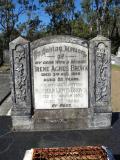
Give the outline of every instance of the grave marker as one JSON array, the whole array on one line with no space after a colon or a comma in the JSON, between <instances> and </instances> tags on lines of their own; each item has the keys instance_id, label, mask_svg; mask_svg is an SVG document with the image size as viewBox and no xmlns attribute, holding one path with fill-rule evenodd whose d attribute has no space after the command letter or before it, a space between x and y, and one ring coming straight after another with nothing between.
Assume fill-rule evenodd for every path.
<instances>
[{"instance_id":1,"label":"grave marker","mask_svg":"<svg viewBox=\"0 0 120 160\"><path fill-rule=\"evenodd\" d=\"M111 123L111 76L111 59L110 40L100 35L89 41L69 36L53 36L41 39L35 41L30 43L24 39L20 37L10 43L11 63L11 74L11 88L13 100L13 107L12 112L13 126L15 129L44 130L73 130L84 129L105 128L110 127Z\"/></svg>"}]
</instances>

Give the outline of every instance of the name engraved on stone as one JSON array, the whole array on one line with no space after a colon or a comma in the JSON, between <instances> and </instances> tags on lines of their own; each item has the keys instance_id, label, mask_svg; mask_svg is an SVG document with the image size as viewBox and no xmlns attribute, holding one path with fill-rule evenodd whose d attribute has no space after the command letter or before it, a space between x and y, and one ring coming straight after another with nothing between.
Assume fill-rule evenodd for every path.
<instances>
[{"instance_id":1,"label":"name engraved on stone","mask_svg":"<svg viewBox=\"0 0 120 160\"><path fill-rule=\"evenodd\" d=\"M33 67L34 83L34 101L35 109L51 109L72 108L88 108L88 48L76 44L68 43L51 43L53 44L48 44L37 48L33 50L33 63L34 69Z\"/></svg>"}]
</instances>

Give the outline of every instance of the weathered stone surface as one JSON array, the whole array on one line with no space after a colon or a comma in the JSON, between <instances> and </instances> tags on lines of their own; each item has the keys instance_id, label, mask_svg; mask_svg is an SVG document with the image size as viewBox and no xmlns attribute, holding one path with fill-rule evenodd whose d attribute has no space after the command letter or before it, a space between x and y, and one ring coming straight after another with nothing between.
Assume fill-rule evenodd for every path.
<instances>
[{"instance_id":1,"label":"weathered stone surface","mask_svg":"<svg viewBox=\"0 0 120 160\"><path fill-rule=\"evenodd\" d=\"M71 108L67 109L51 110L35 110L34 117L34 129L37 130L42 130L47 131L52 130L56 131L57 130L74 130L85 129L89 127L89 125L92 114L90 107L89 109L70 109Z\"/></svg>"},{"instance_id":2,"label":"weathered stone surface","mask_svg":"<svg viewBox=\"0 0 120 160\"><path fill-rule=\"evenodd\" d=\"M90 128L92 129L93 128L97 129L102 128L107 128L111 127L111 123L112 115L111 113L94 113L94 114L93 118L89 127Z\"/></svg>"},{"instance_id":3,"label":"weathered stone surface","mask_svg":"<svg viewBox=\"0 0 120 160\"><path fill-rule=\"evenodd\" d=\"M33 81L34 89L34 104L35 109L52 109L73 108L88 108L88 48L85 47L80 45L69 43L51 43L53 44L48 44L37 48L33 50L33 66L34 83Z\"/></svg>"},{"instance_id":4,"label":"weathered stone surface","mask_svg":"<svg viewBox=\"0 0 120 160\"><path fill-rule=\"evenodd\" d=\"M11 51L12 73L12 85L13 107L12 113L13 127L16 129L24 129L45 131L54 130L73 130L86 129L105 128L110 127L111 123L111 65L111 54L110 56L111 47L109 39L99 35L93 39L88 42L85 40L69 36L56 36L40 39L29 44L28 42L20 37L11 43L10 44ZM79 89L77 98L76 92L72 94L71 88L76 89L82 88L81 89L85 88L86 92L83 94L83 98L80 94L80 90ZM66 78L78 78L77 81L66 81ZM59 90L65 90L68 91L64 94ZM72 60L81 62L72 64ZM49 81L47 80L54 78L56 81ZM32 114L31 110L34 110L34 114L31 119ZM86 67L86 70L80 69ZM30 52L31 56L28 56ZM83 64L81 60L84 60ZM58 61L61 62L58 65ZM71 65L73 66L71 70ZM77 100L77 102L73 101ZM63 74L66 73L67 75Z\"/></svg>"},{"instance_id":5,"label":"weathered stone surface","mask_svg":"<svg viewBox=\"0 0 120 160\"><path fill-rule=\"evenodd\" d=\"M42 38L32 42L31 45L31 50L33 50L38 47L41 46L52 43L58 43L56 42L62 43L63 42L76 44L81 45L85 47L88 47L88 41L86 40L75 37L70 36L66 35L58 35L60 36L54 35L56 36L51 36L44 38Z\"/></svg>"},{"instance_id":6,"label":"weathered stone surface","mask_svg":"<svg viewBox=\"0 0 120 160\"><path fill-rule=\"evenodd\" d=\"M94 54L93 59L94 57L94 61L92 65L94 66L93 81L94 85L94 89L93 93L94 93L93 97L95 98L94 100L94 104L95 108L97 107L100 108L101 106L103 111L107 109L108 109L109 112L111 109L111 75L111 45L110 40L102 36L97 36L97 37L91 40L90 43L90 48L93 48L93 50L90 49L90 55L92 51ZM91 79L91 75L89 78Z\"/></svg>"},{"instance_id":7,"label":"weathered stone surface","mask_svg":"<svg viewBox=\"0 0 120 160\"><path fill-rule=\"evenodd\" d=\"M119 57L120 59L120 48L119 46L117 53L117 57Z\"/></svg>"},{"instance_id":8,"label":"weathered stone surface","mask_svg":"<svg viewBox=\"0 0 120 160\"><path fill-rule=\"evenodd\" d=\"M27 131L33 130L33 122L30 115L29 117L27 116L12 116L12 120L13 130L18 130L16 131L21 130L29 130Z\"/></svg>"},{"instance_id":9,"label":"weathered stone surface","mask_svg":"<svg viewBox=\"0 0 120 160\"><path fill-rule=\"evenodd\" d=\"M3 60L4 64L9 64L10 63L10 59L9 50L7 49L5 50L3 50Z\"/></svg>"},{"instance_id":10,"label":"weathered stone surface","mask_svg":"<svg viewBox=\"0 0 120 160\"><path fill-rule=\"evenodd\" d=\"M16 123L17 122L23 125L24 126L26 122L25 123L23 118L23 120L19 118L20 116L22 117L26 116L26 118L31 116L31 95L30 72L30 65L29 46L29 42L21 37L18 37L18 38L11 42L10 45L11 63L11 91L13 106L12 110L13 122L13 126L16 126ZM14 115L16 118L16 122L15 121ZM18 121L17 119L18 116Z\"/></svg>"}]
</instances>

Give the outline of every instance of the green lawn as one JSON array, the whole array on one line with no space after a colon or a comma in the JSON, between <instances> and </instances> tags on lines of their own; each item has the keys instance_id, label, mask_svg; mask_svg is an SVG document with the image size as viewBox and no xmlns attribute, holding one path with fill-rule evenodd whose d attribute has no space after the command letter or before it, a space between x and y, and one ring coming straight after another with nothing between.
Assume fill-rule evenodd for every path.
<instances>
[{"instance_id":1,"label":"green lawn","mask_svg":"<svg viewBox=\"0 0 120 160\"><path fill-rule=\"evenodd\" d=\"M112 69L115 70L116 70L120 71L120 66L116 65L112 65Z\"/></svg>"}]
</instances>

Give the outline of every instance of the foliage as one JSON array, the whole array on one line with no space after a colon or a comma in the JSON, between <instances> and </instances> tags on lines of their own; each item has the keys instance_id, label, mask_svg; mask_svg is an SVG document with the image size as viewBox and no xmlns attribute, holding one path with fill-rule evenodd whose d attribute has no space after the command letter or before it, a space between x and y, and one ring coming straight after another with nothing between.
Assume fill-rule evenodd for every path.
<instances>
[{"instance_id":1,"label":"foliage","mask_svg":"<svg viewBox=\"0 0 120 160\"><path fill-rule=\"evenodd\" d=\"M2 48L8 48L9 42L15 38L19 35L22 35L31 41L35 40L35 39L55 34L67 34L76 36L88 39L95 37L97 34L101 34L111 39L112 43L112 53L115 54L117 50L120 45L120 0L83 0L79 1L79 10L76 6L76 0L15 0L6 0L4 1L0 1L0 31L2 35L0 46ZM46 27L40 18L43 15L40 15L42 9L50 18L50 24L49 22ZM21 20L19 16L24 15L25 18Z\"/></svg>"},{"instance_id":2,"label":"foliage","mask_svg":"<svg viewBox=\"0 0 120 160\"><path fill-rule=\"evenodd\" d=\"M120 1L116 0L82 0L81 4L82 8L82 13L85 18L84 19L88 25L89 28L93 35L94 35L93 32L96 34L101 34L111 39L112 43L112 52L113 54L116 53L117 50L120 45L120 40L119 42L120 36Z\"/></svg>"},{"instance_id":3,"label":"foliage","mask_svg":"<svg viewBox=\"0 0 120 160\"><path fill-rule=\"evenodd\" d=\"M15 5L11 2L13 1L7 0L5 1L0 1L0 29L3 33L4 38L4 42L2 43L4 43L4 47L8 47L8 45L11 39L11 35L14 29L15 29L15 25L18 19L18 16L15 12Z\"/></svg>"},{"instance_id":4,"label":"foliage","mask_svg":"<svg viewBox=\"0 0 120 160\"><path fill-rule=\"evenodd\" d=\"M74 10L75 6L74 4L74 0L39 0L41 4L42 4L44 8L46 13L51 17L51 21L49 25L50 31L51 29L52 34L71 34L71 29L70 20L73 18L74 14Z\"/></svg>"},{"instance_id":5,"label":"foliage","mask_svg":"<svg viewBox=\"0 0 120 160\"><path fill-rule=\"evenodd\" d=\"M35 0L18 0L18 2L21 6L21 8L25 8L24 16L25 14L26 16L25 22L19 23L18 25L18 29L21 34L22 32L25 37L26 35L26 38L30 40L34 40L36 37L36 35L40 28L42 27L41 22L39 16L37 12L39 10L39 6L37 6L37 3L36 5Z\"/></svg>"},{"instance_id":6,"label":"foliage","mask_svg":"<svg viewBox=\"0 0 120 160\"><path fill-rule=\"evenodd\" d=\"M35 12L37 9L36 4L35 6L34 0L19 0L15 2L16 1L10 0L6 0L4 1L0 1L0 30L3 34L4 37L3 42L3 48L8 48L9 46L9 42L16 38L16 37L22 33L31 40L31 37L33 37L35 31L37 31L37 27L38 27L40 22L39 17L38 15L34 14L34 10ZM25 22L20 23L19 19L21 15L25 15L26 17ZM17 5L17 9L16 10L15 5Z\"/></svg>"}]
</instances>

